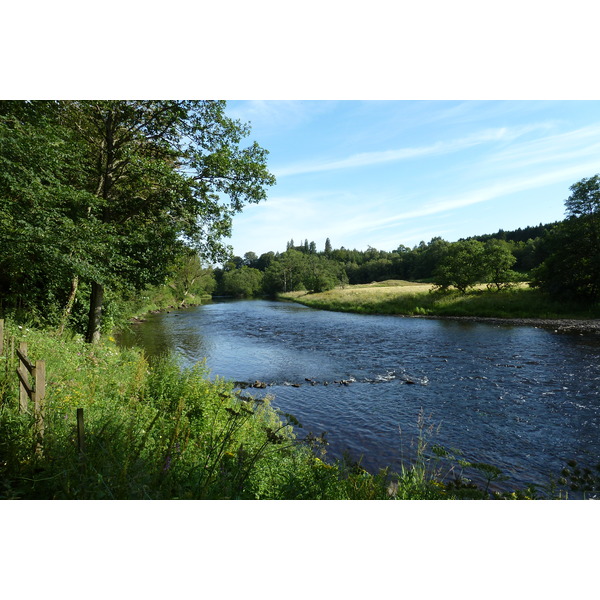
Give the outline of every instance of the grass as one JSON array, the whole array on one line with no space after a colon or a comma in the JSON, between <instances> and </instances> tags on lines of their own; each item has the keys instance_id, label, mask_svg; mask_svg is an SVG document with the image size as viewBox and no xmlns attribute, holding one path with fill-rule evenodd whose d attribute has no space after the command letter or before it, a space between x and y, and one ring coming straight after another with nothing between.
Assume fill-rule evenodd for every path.
<instances>
[{"instance_id":1,"label":"grass","mask_svg":"<svg viewBox=\"0 0 600 600\"><path fill-rule=\"evenodd\" d=\"M35 452L34 415L18 411L18 382L15 372L16 362L8 342L0 362L0 499L387 499L399 496L388 489L394 475L384 471L373 475L347 462L327 463L323 442L310 435L300 439L293 427L295 418L278 413L271 405L269 397L261 398L243 395L224 379L210 380L202 364L183 371L172 358L150 365L139 349L118 349L110 338L92 347L75 335L61 337L50 332L24 328L8 322L6 339L13 338L16 345L27 340L30 359L46 361L45 431L42 455ZM413 479L402 497L444 497L429 481ZM76 419L77 409L84 408L85 444L83 452L78 451Z\"/></svg>"},{"instance_id":2,"label":"grass","mask_svg":"<svg viewBox=\"0 0 600 600\"><path fill-rule=\"evenodd\" d=\"M351 460L328 462L323 439L301 434L301 425L290 415L282 414L271 406L271 398L244 395L223 379L210 380L202 363L183 371L175 360L169 358L150 364L139 349L118 349L111 338L95 346L87 345L76 335L59 336L54 333L6 324L6 340L26 341L31 360L46 360L45 430L42 453L37 453L33 414L18 411L18 381L15 373L16 361L9 342L0 358L0 499L400 499L436 499L489 498L491 493L470 483L463 475L465 465L498 476L491 466L462 462L439 448L429 449L432 429L421 420L416 456L397 473L384 469L373 475ZM85 434L83 451L78 450L76 409L84 408ZM536 497L516 491L510 498Z\"/></svg>"},{"instance_id":3,"label":"grass","mask_svg":"<svg viewBox=\"0 0 600 600\"><path fill-rule=\"evenodd\" d=\"M481 317L506 318L542 318L547 319L570 318L599 318L600 308L589 308L553 301L539 291L522 284L500 292L488 290L485 285L481 285L465 295L456 291L442 292L436 291L432 285L398 281L390 281L370 284L349 286L317 294L311 294L304 292L293 292L281 294L281 298L292 300L311 307L327 310L368 314L374 314Z\"/></svg>"}]
</instances>

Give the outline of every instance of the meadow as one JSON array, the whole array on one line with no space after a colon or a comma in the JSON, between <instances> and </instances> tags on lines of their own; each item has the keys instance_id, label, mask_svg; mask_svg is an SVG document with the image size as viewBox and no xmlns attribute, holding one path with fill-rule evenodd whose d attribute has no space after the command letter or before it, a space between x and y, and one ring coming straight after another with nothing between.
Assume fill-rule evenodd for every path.
<instances>
[{"instance_id":1,"label":"meadow","mask_svg":"<svg viewBox=\"0 0 600 600\"><path fill-rule=\"evenodd\" d=\"M576 303L559 302L548 297L538 290L531 288L525 283L516 284L509 288L499 291L489 289L485 284L478 285L464 295L455 290L439 291L432 284L410 282L399 280L387 280L387 281L341 287L320 293L309 293L301 291L282 293L279 297L319 309L366 314L381 314L415 316L424 316L519 319L591 319L600 317L600 307L583 306Z\"/></svg>"}]
</instances>

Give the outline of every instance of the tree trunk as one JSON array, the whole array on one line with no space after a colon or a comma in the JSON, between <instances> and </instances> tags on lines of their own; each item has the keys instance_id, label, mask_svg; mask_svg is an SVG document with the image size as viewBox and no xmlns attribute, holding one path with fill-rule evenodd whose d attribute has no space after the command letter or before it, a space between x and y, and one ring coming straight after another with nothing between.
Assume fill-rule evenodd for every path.
<instances>
[{"instance_id":1,"label":"tree trunk","mask_svg":"<svg viewBox=\"0 0 600 600\"><path fill-rule=\"evenodd\" d=\"M67 321L72 309L76 295L78 287L78 276L74 276L71 283L71 289L68 300L63 313L58 331L59 335L62 335Z\"/></svg>"},{"instance_id":2,"label":"tree trunk","mask_svg":"<svg viewBox=\"0 0 600 600\"><path fill-rule=\"evenodd\" d=\"M86 337L86 342L94 344L98 342L100 338L100 332L104 287L100 284L92 281L92 288L90 298L90 306L88 318L88 325Z\"/></svg>"}]
</instances>

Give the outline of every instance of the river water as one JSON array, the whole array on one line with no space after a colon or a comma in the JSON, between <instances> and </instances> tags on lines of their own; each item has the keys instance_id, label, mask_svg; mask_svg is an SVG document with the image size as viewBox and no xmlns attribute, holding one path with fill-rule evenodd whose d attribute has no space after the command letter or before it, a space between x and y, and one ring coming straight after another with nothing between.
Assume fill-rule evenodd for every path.
<instances>
[{"instance_id":1,"label":"river water","mask_svg":"<svg viewBox=\"0 0 600 600\"><path fill-rule=\"evenodd\" d=\"M292 303L261 300L214 302L201 307L153 315L121 337L121 344L142 346L150 356L173 350L186 367L204 359L212 375L250 384L258 380L268 384L267 389L247 389L254 395L273 394L273 405L295 416L303 426L299 434L327 432L328 455L338 459L345 453L371 471L387 465L394 469L413 457L420 421L431 444L461 450L465 459L497 465L508 479L492 485L490 489L509 490L530 485L547 486L551 477L558 477L567 460L576 460L580 466L594 467L600 460L600 336L558 333L544 328L384 316L370 316L320 311Z\"/></svg>"}]
</instances>

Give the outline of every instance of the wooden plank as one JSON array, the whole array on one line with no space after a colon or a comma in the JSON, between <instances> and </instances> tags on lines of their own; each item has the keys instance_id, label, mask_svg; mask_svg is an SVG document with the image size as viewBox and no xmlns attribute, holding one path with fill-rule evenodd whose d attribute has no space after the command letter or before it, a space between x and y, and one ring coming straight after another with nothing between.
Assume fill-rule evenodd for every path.
<instances>
[{"instance_id":1,"label":"wooden plank","mask_svg":"<svg viewBox=\"0 0 600 600\"><path fill-rule=\"evenodd\" d=\"M28 404L28 400L31 396L33 392L29 385L29 378L27 373L21 371L20 366L16 371L18 376L20 380L19 391L19 402L20 412L27 412Z\"/></svg>"},{"instance_id":2,"label":"wooden plank","mask_svg":"<svg viewBox=\"0 0 600 600\"><path fill-rule=\"evenodd\" d=\"M35 364L35 368L33 373L35 381L35 392L36 400L40 405L45 398L46 386L46 376L45 361L41 360L37 360Z\"/></svg>"},{"instance_id":3,"label":"wooden plank","mask_svg":"<svg viewBox=\"0 0 600 600\"><path fill-rule=\"evenodd\" d=\"M30 399L35 390L31 386L29 380L29 374L25 372L20 369L16 369L16 372L19 377L21 385L25 390Z\"/></svg>"},{"instance_id":4,"label":"wooden plank","mask_svg":"<svg viewBox=\"0 0 600 600\"><path fill-rule=\"evenodd\" d=\"M22 364L26 368L29 363L27 356L27 342L21 342L17 350L17 354L20 362L18 364L17 373L21 382L19 386L19 402L20 412L25 413L28 409L28 399L31 398L32 389L29 383L28 374L21 370ZM28 369L29 372L32 372Z\"/></svg>"},{"instance_id":5,"label":"wooden plank","mask_svg":"<svg viewBox=\"0 0 600 600\"><path fill-rule=\"evenodd\" d=\"M33 376L35 367L29 360L26 353L27 352L26 343L25 346L25 354L22 348L17 349L17 354L19 358L22 363ZM21 346L25 345L21 342Z\"/></svg>"}]
</instances>

